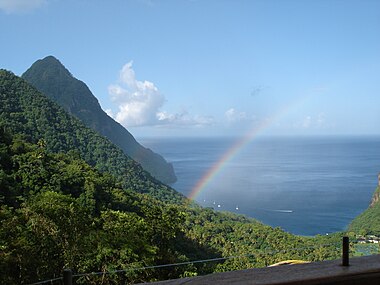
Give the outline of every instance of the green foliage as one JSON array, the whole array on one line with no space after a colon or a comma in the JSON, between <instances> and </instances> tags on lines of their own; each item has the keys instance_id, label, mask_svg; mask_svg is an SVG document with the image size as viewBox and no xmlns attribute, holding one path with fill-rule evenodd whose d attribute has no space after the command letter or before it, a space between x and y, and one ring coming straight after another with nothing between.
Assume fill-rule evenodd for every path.
<instances>
[{"instance_id":1,"label":"green foliage","mask_svg":"<svg viewBox=\"0 0 380 285\"><path fill-rule=\"evenodd\" d=\"M315 261L339 258L339 248L342 234L338 234L327 236L320 236L313 238L297 236L287 233L279 228L273 228L265 225L253 219L246 218L232 213L216 212L210 209L192 209L188 214L186 222L186 233L191 239L195 240L200 244L204 244L220 252L223 257L239 256L239 258L232 258L223 263L217 265L216 271L224 271L245 269L255 267L263 267L283 260L292 259L299 259L307 261Z\"/></svg>"},{"instance_id":2,"label":"green foliage","mask_svg":"<svg viewBox=\"0 0 380 285\"><path fill-rule=\"evenodd\" d=\"M2 153L1 167L2 172L0 221L2 226L0 232L0 268L3 273L0 282L6 284L23 284L61 276L63 268L71 268L76 272L105 271L137 266L152 265L159 261L163 263L183 260L183 253L173 253L170 247L181 232L184 216L175 205L166 205L148 196L123 190L117 180L108 174L103 174L78 158L63 154L54 154L46 151L42 142L32 145L17 138L13 138L2 131L0 138ZM155 276L135 273L106 277L107 283L151 280ZM96 284L96 280L82 280L83 282ZM185 272L180 271L174 277L178 277Z\"/></svg>"},{"instance_id":3,"label":"green foliage","mask_svg":"<svg viewBox=\"0 0 380 285\"><path fill-rule=\"evenodd\" d=\"M23 284L45 279L60 277L64 268L70 268L79 273L110 271L147 266L221 257L240 256L222 262L191 264L185 266L137 271L132 270L121 273L98 276L83 276L76 281L85 284L117 284L129 282L142 282L183 277L222 271L264 266L286 259L320 260L338 258L338 251L335 245L340 240L340 236L310 238L295 236L236 214L219 212L194 206L164 204L149 196L125 190L116 178L106 173L102 173L74 155L56 154L47 151L43 140L32 145L18 137L12 137L1 128L0 139L2 179L0 221L2 225L0 232L0 271L7 273L2 275L0 282L6 284Z\"/></svg>"},{"instance_id":4,"label":"green foliage","mask_svg":"<svg viewBox=\"0 0 380 285\"><path fill-rule=\"evenodd\" d=\"M376 203L371 207L370 207L353 220L350 225L348 229L348 231L355 232L356 234L365 235L375 235L380 236L380 203ZM380 191L379 187L378 186L375 192L375 193L379 191Z\"/></svg>"},{"instance_id":5,"label":"green foliage","mask_svg":"<svg viewBox=\"0 0 380 285\"><path fill-rule=\"evenodd\" d=\"M141 168L141 166L125 154L122 150L94 131L84 126L82 122L66 113L63 108L52 102L22 79L4 70L0 70L0 124L14 133L34 143L42 139L46 150L55 153L65 153L74 152L91 165L104 172L108 172L117 177L125 189L129 189L141 193L148 193L163 201L181 203L185 201L185 197L169 187L161 183ZM17 145L13 147L22 147Z\"/></svg>"}]
</instances>

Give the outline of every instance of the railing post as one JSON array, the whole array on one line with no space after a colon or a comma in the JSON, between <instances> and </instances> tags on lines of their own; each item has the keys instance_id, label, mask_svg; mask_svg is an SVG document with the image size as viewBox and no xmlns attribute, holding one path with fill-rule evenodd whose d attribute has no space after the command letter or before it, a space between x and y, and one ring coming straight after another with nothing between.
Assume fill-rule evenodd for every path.
<instances>
[{"instance_id":1,"label":"railing post","mask_svg":"<svg viewBox=\"0 0 380 285\"><path fill-rule=\"evenodd\" d=\"M342 266L349 266L349 238L348 236L344 236L343 238L342 247Z\"/></svg>"},{"instance_id":2,"label":"railing post","mask_svg":"<svg viewBox=\"0 0 380 285\"><path fill-rule=\"evenodd\" d=\"M72 282L72 273L71 269L64 269L63 274L63 284L66 285L70 285L74 284Z\"/></svg>"}]
</instances>

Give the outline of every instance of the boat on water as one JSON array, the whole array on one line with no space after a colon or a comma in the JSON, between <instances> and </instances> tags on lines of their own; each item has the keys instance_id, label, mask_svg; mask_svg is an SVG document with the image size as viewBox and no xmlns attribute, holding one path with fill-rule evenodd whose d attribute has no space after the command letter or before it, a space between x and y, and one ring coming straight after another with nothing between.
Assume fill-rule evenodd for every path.
<instances>
[{"instance_id":1,"label":"boat on water","mask_svg":"<svg viewBox=\"0 0 380 285\"><path fill-rule=\"evenodd\" d=\"M287 213L293 213L293 210L283 210L279 209L281 210L273 210L274 212Z\"/></svg>"}]
</instances>

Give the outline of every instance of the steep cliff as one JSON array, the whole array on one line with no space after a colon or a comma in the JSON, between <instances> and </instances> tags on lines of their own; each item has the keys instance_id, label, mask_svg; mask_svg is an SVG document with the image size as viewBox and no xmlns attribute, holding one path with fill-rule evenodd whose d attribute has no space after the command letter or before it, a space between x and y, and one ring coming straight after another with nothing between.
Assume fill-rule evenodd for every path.
<instances>
[{"instance_id":1,"label":"steep cliff","mask_svg":"<svg viewBox=\"0 0 380 285\"><path fill-rule=\"evenodd\" d=\"M380 235L380 173L378 176L378 185L373 195L369 208L367 209L361 214L353 220L349 226L348 230L354 232L358 234L365 234L363 235L371 234Z\"/></svg>"},{"instance_id":2,"label":"steep cliff","mask_svg":"<svg viewBox=\"0 0 380 285\"><path fill-rule=\"evenodd\" d=\"M377 204L378 204L380 200L380 174L379 172L378 179L378 185L376 190L374 194L373 195L371 202L370 207L374 207L376 203Z\"/></svg>"},{"instance_id":3,"label":"steep cliff","mask_svg":"<svg viewBox=\"0 0 380 285\"><path fill-rule=\"evenodd\" d=\"M53 56L49 56L41 60L36 61L22 76L22 77L47 96L63 107L65 110L79 119L86 125L106 137L112 142L119 147L128 155L141 164L141 166L157 179L168 184L176 182L176 177L172 165L165 160L162 156L140 145L130 133L122 126L106 114L102 109L98 101L84 82L77 79Z\"/></svg>"}]
</instances>

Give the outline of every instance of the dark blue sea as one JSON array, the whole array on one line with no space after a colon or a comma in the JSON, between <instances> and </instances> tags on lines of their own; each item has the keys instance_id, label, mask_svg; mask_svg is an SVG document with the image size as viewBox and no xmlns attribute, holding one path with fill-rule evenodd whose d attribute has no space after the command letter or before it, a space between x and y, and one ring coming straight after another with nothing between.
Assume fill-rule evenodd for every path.
<instances>
[{"instance_id":1,"label":"dark blue sea","mask_svg":"<svg viewBox=\"0 0 380 285\"><path fill-rule=\"evenodd\" d=\"M282 228L291 233L308 236L345 230L351 220L367 208L377 184L377 176L380 171L380 137L312 137L308 138L282 137L266 137L256 139L244 147L229 161L224 166L197 196L196 201L203 206L212 207L217 210L231 211L255 218L266 224ZM162 155L173 164L178 180L172 187L187 196L202 177L238 139L230 138L145 138L140 140L143 145Z\"/></svg>"}]
</instances>

